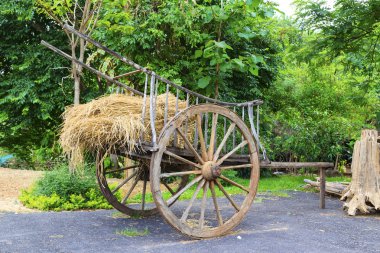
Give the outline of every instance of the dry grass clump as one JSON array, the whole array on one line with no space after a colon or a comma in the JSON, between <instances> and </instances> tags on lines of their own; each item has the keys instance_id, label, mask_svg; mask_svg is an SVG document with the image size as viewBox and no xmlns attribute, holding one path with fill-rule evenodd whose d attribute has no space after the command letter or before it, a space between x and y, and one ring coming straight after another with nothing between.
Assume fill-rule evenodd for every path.
<instances>
[{"instance_id":1,"label":"dry grass clump","mask_svg":"<svg viewBox=\"0 0 380 253\"><path fill-rule=\"evenodd\" d=\"M142 123L142 112L143 98L140 96L134 96L123 94L111 94L94 100L86 104L68 106L63 114L63 123L60 134L60 142L64 152L70 159L72 167L77 167L83 163L83 156L85 152L94 152L98 150L108 150L123 146L130 151L134 150L141 135L145 141L151 141L151 135L149 107L149 97L147 97L146 106L145 119ZM157 97L156 106L156 130L158 135L164 125L164 119L166 98L166 94L162 94ZM175 115L176 109L176 97L169 93L168 100L168 117L169 119ZM186 108L186 102L178 100L178 110L182 110Z\"/></svg>"}]
</instances>

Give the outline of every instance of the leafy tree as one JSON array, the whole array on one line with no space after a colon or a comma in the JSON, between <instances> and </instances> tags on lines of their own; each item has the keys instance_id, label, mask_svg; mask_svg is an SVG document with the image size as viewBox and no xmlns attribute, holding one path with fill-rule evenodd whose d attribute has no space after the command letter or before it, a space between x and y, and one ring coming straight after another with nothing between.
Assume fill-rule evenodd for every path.
<instances>
[{"instance_id":1,"label":"leafy tree","mask_svg":"<svg viewBox=\"0 0 380 253\"><path fill-rule=\"evenodd\" d=\"M376 116L375 112L380 108L374 91L370 93L355 87L358 76L342 72L343 65L327 64L316 69L305 63L299 65L290 64L282 73L285 77L279 79L274 87L267 94L269 105L272 111L266 118L267 132L263 135L270 140L269 146L272 150L276 160L329 161L333 161L337 154L342 154L349 158L347 152L351 149L350 142L358 137L362 128L372 128L375 122Z\"/></svg>"},{"instance_id":2,"label":"leafy tree","mask_svg":"<svg viewBox=\"0 0 380 253\"><path fill-rule=\"evenodd\" d=\"M359 79L355 86L370 93L374 90L379 94L380 92L380 84L379 80L380 70L380 30L380 0L365 0L361 1L349 0L338 0L334 2L333 8L329 8L325 3L327 1L317 0L310 1L302 0L296 1L298 11L297 13L299 23L302 29L306 31L311 35L303 47L303 53L298 55L298 59L303 58L302 60L315 59L319 60L313 64L323 64L326 62L338 62L345 67L344 71L354 73L360 76L365 75L368 77ZM380 112L378 109L377 114L377 123L374 124L379 128L380 116Z\"/></svg>"},{"instance_id":3,"label":"leafy tree","mask_svg":"<svg viewBox=\"0 0 380 253\"><path fill-rule=\"evenodd\" d=\"M271 3L259 0L251 1L192 1L104 0L96 28L91 35L110 48L127 56L133 60L186 87L227 101L239 101L262 97L266 100L263 110L262 135L273 160L333 160L338 153L349 156L350 144L363 127L372 127L377 124L376 115L379 111L379 65L379 0L356 1L344 0L337 1L333 10L321 5L322 1L297 1L300 17L296 24L289 20L273 18L274 7ZM88 2L95 3L100 1L20 0L0 3L0 146L32 163L37 155L46 157L52 155L57 129L61 121L60 117L65 105L70 104L75 93L67 76L67 69L76 71L81 84L81 101L87 101L105 92L109 84L82 70L39 45L41 38L64 50L74 52L73 56L99 68L111 76L130 71L129 67L119 63L90 45L82 47L81 40L71 37L71 44L67 43L67 37L59 25L67 21L80 30L82 19L73 22L74 9ZM123 79L132 86L141 89L141 76L136 75Z\"/></svg>"},{"instance_id":4,"label":"leafy tree","mask_svg":"<svg viewBox=\"0 0 380 253\"><path fill-rule=\"evenodd\" d=\"M362 1L350 0L337 0L332 8L328 7L323 0L305 1L307 0L296 0L298 10L297 14L299 22L302 28L316 35L309 41L307 53L302 56L307 57L318 57L322 62L326 60L337 60L344 65L347 69L367 74L372 78L369 81L375 80L378 75L380 68L378 63L380 60L380 0L366 0Z\"/></svg>"},{"instance_id":5,"label":"leafy tree","mask_svg":"<svg viewBox=\"0 0 380 253\"><path fill-rule=\"evenodd\" d=\"M53 147L57 128L60 123L60 115L73 94L72 90L68 89L65 81L67 62L52 54L39 44L42 38L65 48L63 44L64 34L58 31L58 27L44 16L35 12L32 1L3 1L0 5L0 103L1 110L0 115L0 146L15 154L19 157L32 163L35 151L43 147ZM43 156L51 154L39 154Z\"/></svg>"},{"instance_id":6,"label":"leafy tree","mask_svg":"<svg viewBox=\"0 0 380 253\"><path fill-rule=\"evenodd\" d=\"M368 82L368 75L364 72L349 70L345 64L341 62L339 57L326 61L326 52L318 52L310 58L311 49L309 43L324 35L316 32L309 34L302 32L290 20L283 20L281 29L279 29L285 49L282 55L284 62L284 67L281 71L278 79L273 87L266 91L266 102L264 112L264 134L265 140L274 160L297 161L334 161L338 153L344 160L349 160L353 142L360 134L361 128L372 128L377 125L376 114L380 108L377 91L374 85L370 86L362 85Z\"/></svg>"},{"instance_id":7,"label":"leafy tree","mask_svg":"<svg viewBox=\"0 0 380 253\"><path fill-rule=\"evenodd\" d=\"M276 56L278 50L275 39L271 34L271 25L270 20L273 15L273 10L272 6L259 0L253 1L201 1L197 2L179 1L112 1L106 0L103 4L103 8L99 23L99 27L94 33L95 37L111 48L126 55L143 66L149 67L164 76L180 84L216 97L220 94L229 94L220 96L224 99L231 100L251 98L260 93L258 88L270 85L275 77L279 60ZM109 58L99 58L101 52L95 52L102 69L111 73L128 71L122 66L118 65ZM131 78L127 81L133 86L138 86L140 79ZM236 89L236 79L245 86ZM255 92L248 95L240 90Z\"/></svg>"},{"instance_id":8,"label":"leafy tree","mask_svg":"<svg viewBox=\"0 0 380 253\"><path fill-rule=\"evenodd\" d=\"M43 13L54 20L59 26L63 27L65 23L73 27L83 34L90 36L96 26L98 19L102 3L100 0L87 0L83 1L75 0L36 0L37 6L41 8ZM80 61L85 62L85 52L88 45L88 42L64 30L64 31L67 36L71 50L71 57ZM81 78L83 70L83 67L72 61L71 74L74 80L74 104L80 104L80 96L81 86L83 87L83 83L81 84Z\"/></svg>"},{"instance_id":9,"label":"leafy tree","mask_svg":"<svg viewBox=\"0 0 380 253\"><path fill-rule=\"evenodd\" d=\"M229 2L222 6L208 1L199 4L173 1L129 1L105 1L99 22L99 29L92 34L111 48L128 55L137 62L157 70L161 74L185 86L211 94L215 92L215 82L219 87L216 92L231 91L231 96L221 96L230 100L243 99L238 92L234 93L234 78L238 78L245 83L247 90L259 91L259 86L265 86L274 79L277 70L276 41L270 35L270 18L273 13L272 7L259 1L243 1ZM69 63L38 44L43 39L66 51L73 49L65 43L67 38L58 24L70 19L75 1L48 1L38 0L38 8L35 1L22 0L15 2L1 2L0 7L0 51L0 102L1 106L0 121L0 145L19 157L32 163L39 156L45 157L50 156L56 139L57 129L61 122L60 116L65 105L69 104L74 94L67 76L67 71L70 67ZM104 92L106 86L84 71L82 78L82 95L83 102ZM125 66L117 65L110 59L105 59L99 51L92 54L93 47L88 47L84 54L83 59L89 54L88 62L101 63L101 68L112 76L112 71L125 71ZM46 12L50 12L57 17L53 19L46 16ZM137 87L138 81L132 79L130 84ZM250 99L255 95L248 95L244 92L240 93Z\"/></svg>"}]
</instances>

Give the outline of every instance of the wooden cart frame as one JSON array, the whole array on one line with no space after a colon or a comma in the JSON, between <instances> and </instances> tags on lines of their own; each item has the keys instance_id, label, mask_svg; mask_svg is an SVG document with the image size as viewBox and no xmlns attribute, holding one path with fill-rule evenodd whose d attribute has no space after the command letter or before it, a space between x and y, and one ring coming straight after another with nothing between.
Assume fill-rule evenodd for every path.
<instances>
[{"instance_id":1,"label":"wooden cart frame","mask_svg":"<svg viewBox=\"0 0 380 253\"><path fill-rule=\"evenodd\" d=\"M100 189L110 204L123 213L130 215L149 216L159 211L168 223L181 232L194 238L207 238L223 235L239 224L249 209L255 197L259 179L260 163L271 167L264 148L259 139L260 106L263 102L259 100L237 103L224 102L204 96L174 83L146 68L111 50L65 24L65 29L133 68L131 72L112 77L74 58L43 40L43 45L64 57L89 70L95 74L120 87L125 91L143 98L141 121L144 122L149 114L150 134L151 139L147 142L143 133L138 142L138 146L133 153L122 147L112 154L100 150L97 154L97 175ZM158 136L156 128L156 102L158 94L158 87L165 87L166 100L164 111L164 126ZM139 73L145 75L144 90L138 91L121 82L121 78ZM231 170L248 170L250 183L246 187L228 177ZM168 97L170 91L176 94L175 116L170 118L168 112ZM141 187L141 204L129 203L129 197L139 183ZM122 172L128 172L124 179L113 187L109 175ZM196 188L189 201L173 204L185 194L195 187ZM148 193L148 181L150 181L150 190L155 203L147 203ZM180 97L186 100L186 108L179 109ZM240 195L231 195L225 190L226 186ZM123 187L125 196L117 196ZM322 168L332 167L331 164L325 164ZM122 159L129 157L127 165ZM225 198L216 198L221 195Z\"/></svg>"}]
</instances>

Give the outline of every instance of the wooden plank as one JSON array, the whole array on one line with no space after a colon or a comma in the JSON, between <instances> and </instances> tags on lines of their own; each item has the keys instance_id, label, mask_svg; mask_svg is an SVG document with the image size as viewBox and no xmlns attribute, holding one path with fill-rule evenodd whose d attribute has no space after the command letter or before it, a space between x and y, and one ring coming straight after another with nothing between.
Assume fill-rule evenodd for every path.
<instances>
[{"instance_id":1,"label":"wooden plank","mask_svg":"<svg viewBox=\"0 0 380 253\"><path fill-rule=\"evenodd\" d=\"M320 207L321 209L325 209L325 194L326 184L325 173L325 169L321 168L320 171Z\"/></svg>"},{"instance_id":2,"label":"wooden plank","mask_svg":"<svg viewBox=\"0 0 380 253\"><path fill-rule=\"evenodd\" d=\"M270 162L272 163L261 162L260 165L261 168L293 168L297 169L302 168L308 168L312 167L317 168L332 168L334 167L334 163L324 162Z\"/></svg>"},{"instance_id":3,"label":"wooden plank","mask_svg":"<svg viewBox=\"0 0 380 253\"><path fill-rule=\"evenodd\" d=\"M343 182L326 182L326 193L337 195L337 196L342 197L342 192L346 189L349 184L347 181L347 183ZM304 182L310 185L319 189L320 187L320 183L318 178L318 181L313 181L308 179L304 179Z\"/></svg>"},{"instance_id":4,"label":"wooden plank","mask_svg":"<svg viewBox=\"0 0 380 253\"><path fill-rule=\"evenodd\" d=\"M138 73L142 72L142 70L137 70L133 71L126 73L116 76L113 78L114 80L119 79L123 77L125 77Z\"/></svg>"}]
</instances>

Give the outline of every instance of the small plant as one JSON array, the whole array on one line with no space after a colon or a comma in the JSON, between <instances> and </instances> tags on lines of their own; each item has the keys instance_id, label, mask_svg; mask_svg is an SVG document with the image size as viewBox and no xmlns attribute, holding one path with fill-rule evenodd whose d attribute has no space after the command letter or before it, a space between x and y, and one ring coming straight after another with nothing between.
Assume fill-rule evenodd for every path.
<instances>
[{"instance_id":1,"label":"small plant","mask_svg":"<svg viewBox=\"0 0 380 253\"><path fill-rule=\"evenodd\" d=\"M129 215L122 213L118 211L115 212L113 212L111 216L113 217L111 218L118 219L124 218L128 219L126 218L131 219L140 219L143 217L139 215L134 214L136 215Z\"/></svg>"},{"instance_id":2,"label":"small plant","mask_svg":"<svg viewBox=\"0 0 380 253\"><path fill-rule=\"evenodd\" d=\"M343 160L339 162L338 166L338 170L341 175L345 175L344 174L346 171L347 161L345 160Z\"/></svg>"},{"instance_id":3,"label":"small plant","mask_svg":"<svg viewBox=\"0 0 380 253\"><path fill-rule=\"evenodd\" d=\"M286 198L289 198L290 196L287 192L281 191L275 191L277 192L273 192L272 195L274 196Z\"/></svg>"},{"instance_id":4,"label":"small plant","mask_svg":"<svg viewBox=\"0 0 380 253\"><path fill-rule=\"evenodd\" d=\"M53 171L45 173L45 175L31 188L22 192L19 198L24 205L30 208L35 208L41 210L52 210L56 211L86 209L108 209L112 208L102 195L97 185L92 171L88 169L83 171L79 174L73 174L69 172L68 168L64 166L61 166Z\"/></svg>"},{"instance_id":5,"label":"small plant","mask_svg":"<svg viewBox=\"0 0 380 253\"><path fill-rule=\"evenodd\" d=\"M118 230L117 229L116 234L130 237L143 236L148 235L150 233L148 229L149 228L146 228L143 230L142 231L135 228L127 228L122 230Z\"/></svg>"},{"instance_id":6,"label":"small plant","mask_svg":"<svg viewBox=\"0 0 380 253\"><path fill-rule=\"evenodd\" d=\"M70 198L70 195L74 194L76 195L83 194L90 189L97 188L94 171L90 168L86 168L82 171L71 173L65 165L61 165L54 169L53 171L45 173L41 179L37 181L34 191L36 195L41 195L50 196L54 193L64 198Z\"/></svg>"},{"instance_id":7,"label":"small plant","mask_svg":"<svg viewBox=\"0 0 380 253\"><path fill-rule=\"evenodd\" d=\"M119 219L130 218L130 216L120 212L118 211L116 211L112 213L111 217L115 219Z\"/></svg>"}]
</instances>

